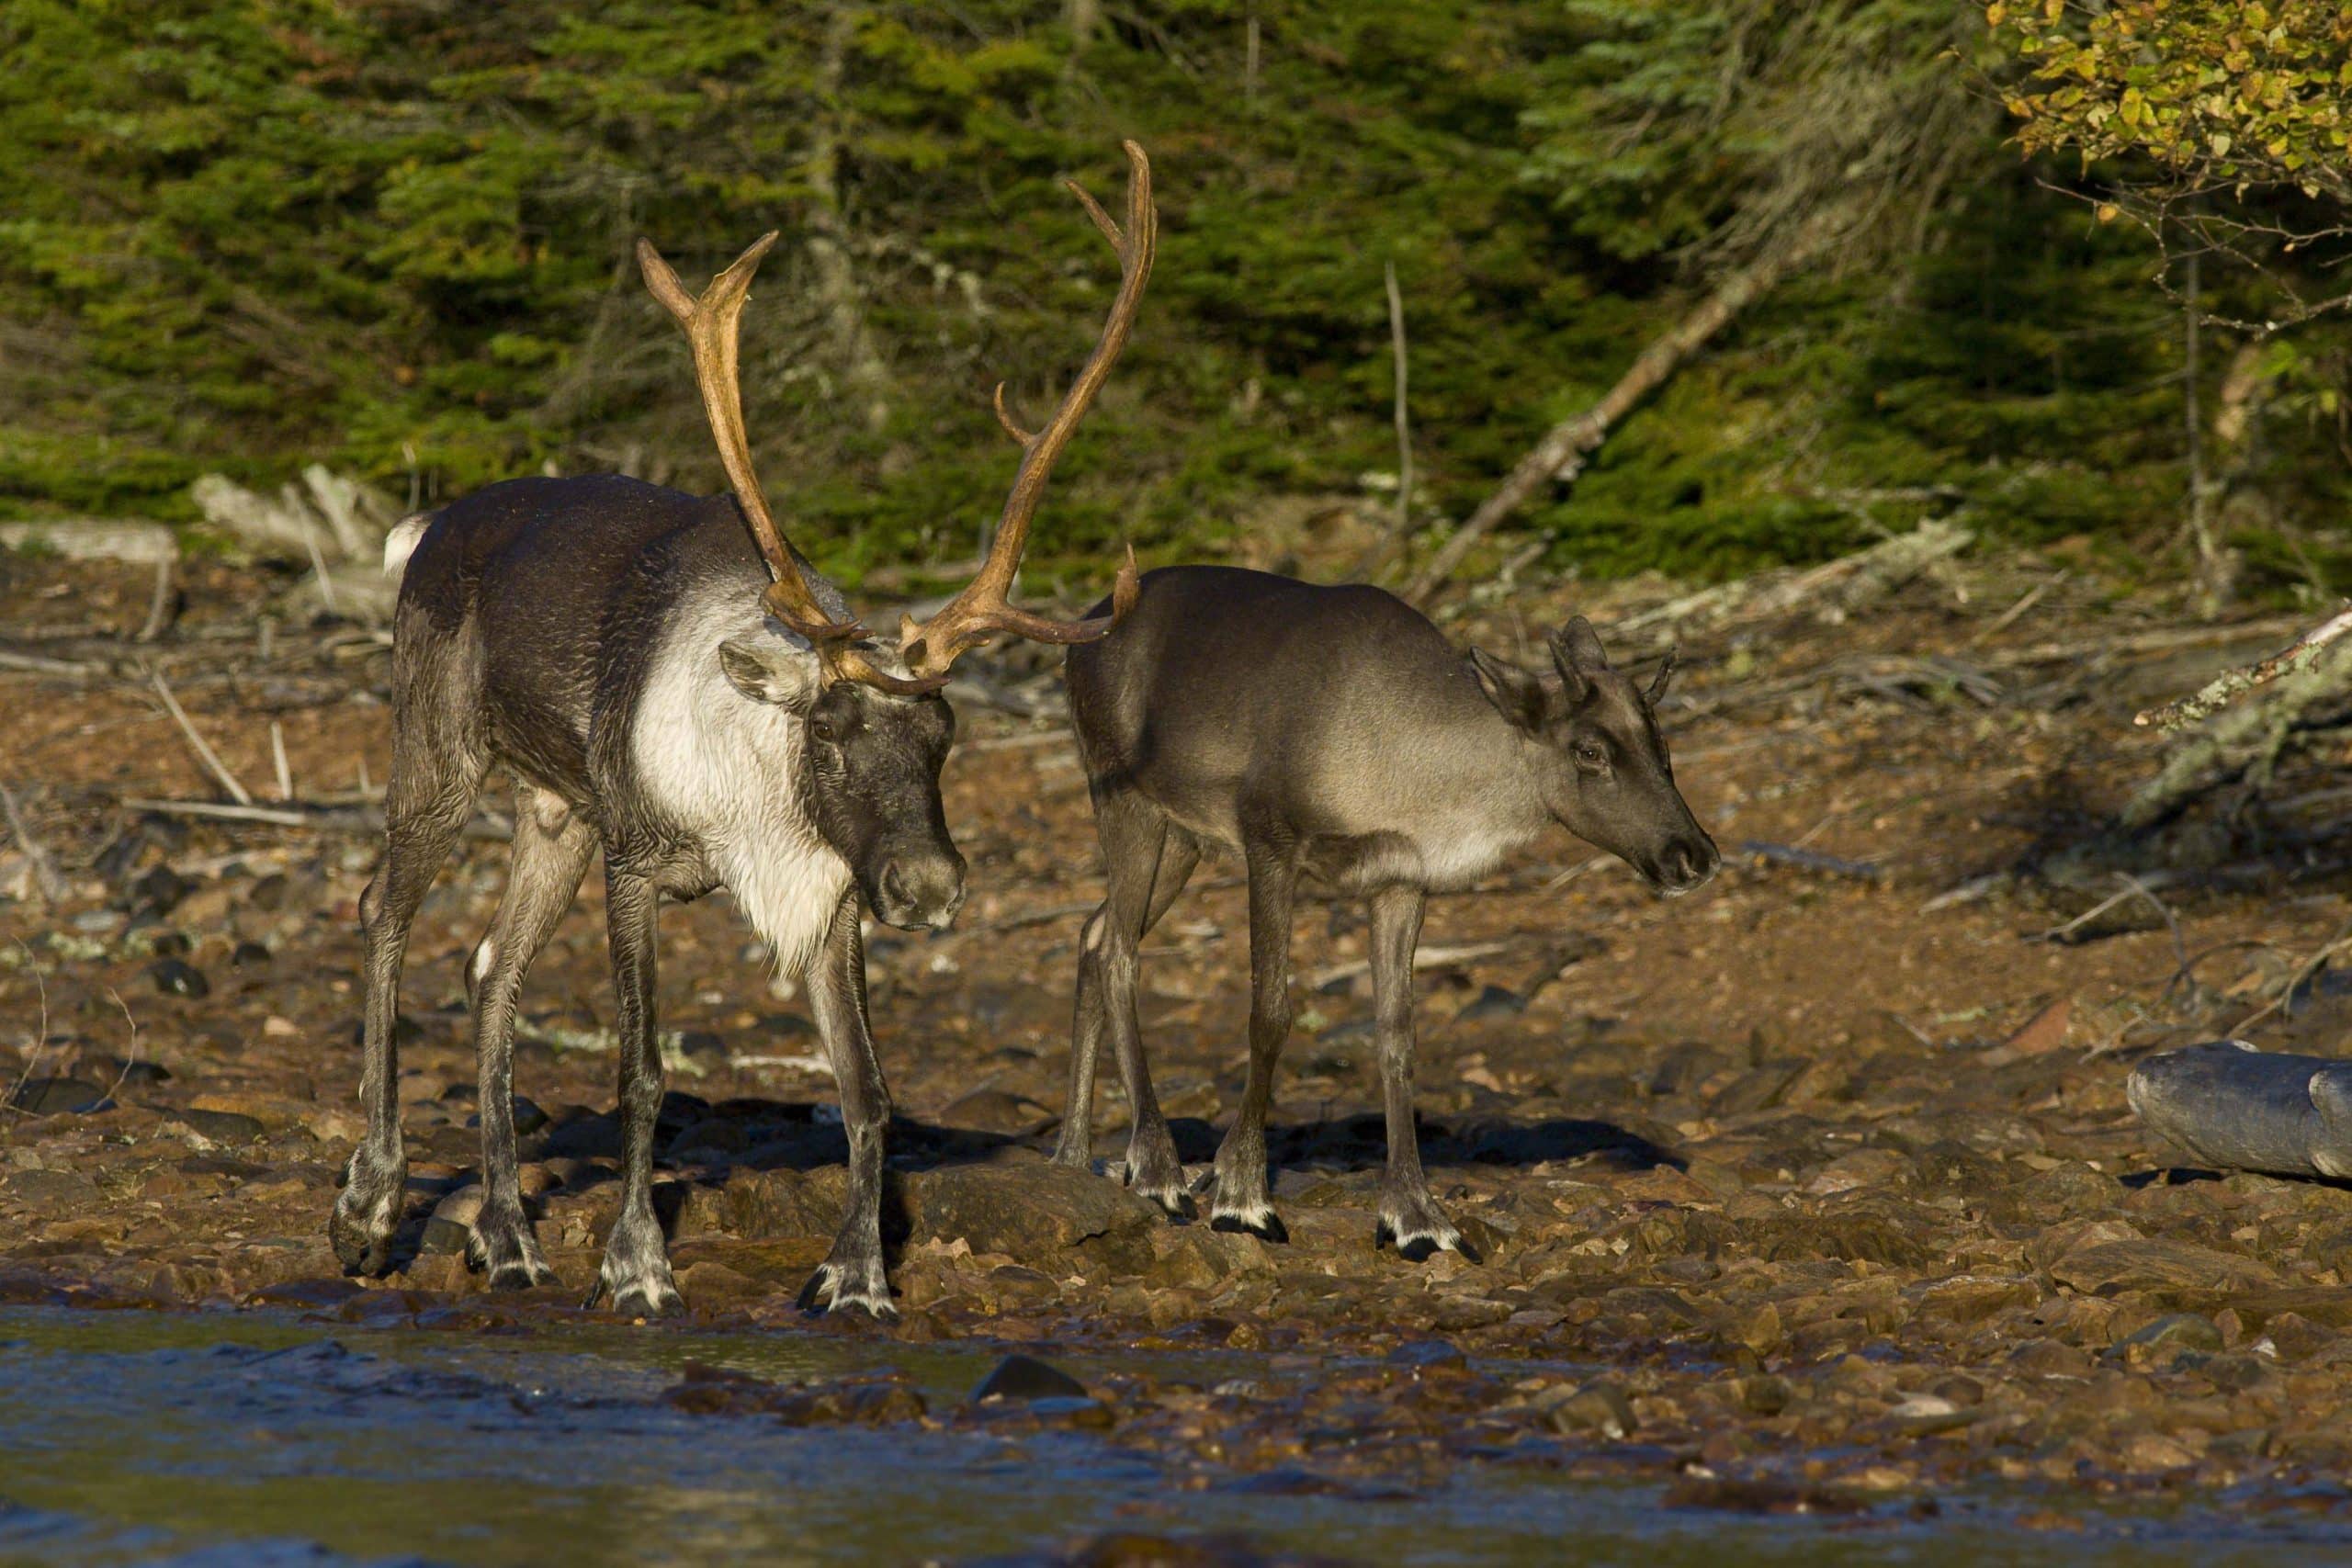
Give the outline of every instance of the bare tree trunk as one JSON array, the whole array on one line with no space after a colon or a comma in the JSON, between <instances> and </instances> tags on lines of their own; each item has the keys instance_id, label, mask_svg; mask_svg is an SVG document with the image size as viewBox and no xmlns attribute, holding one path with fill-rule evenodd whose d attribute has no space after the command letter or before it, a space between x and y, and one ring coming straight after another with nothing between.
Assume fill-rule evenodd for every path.
<instances>
[{"instance_id":1,"label":"bare tree trunk","mask_svg":"<svg viewBox=\"0 0 2352 1568\"><path fill-rule=\"evenodd\" d=\"M2197 557L2196 609L2199 618L2210 619L2219 615L2230 597L2234 574L2233 564L2214 536L2210 503L2217 488L2208 475L2204 448L2200 376L2200 253L2193 243L2188 254L2184 309L2185 396L2184 412L2188 483L2188 530Z\"/></svg>"},{"instance_id":2,"label":"bare tree trunk","mask_svg":"<svg viewBox=\"0 0 2352 1568\"><path fill-rule=\"evenodd\" d=\"M1422 570L1407 592L1408 597L1422 600L1441 587L1481 537L1521 508L1548 482L1571 483L1613 427L1730 321L1811 256L1812 245L1793 243L1732 274L1701 305L1645 348L1613 387L1589 409L1550 430Z\"/></svg>"},{"instance_id":3,"label":"bare tree trunk","mask_svg":"<svg viewBox=\"0 0 2352 1568\"><path fill-rule=\"evenodd\" d=\"M1072 39L1073 52L1082 52L1091 41L1100 26L1101 17L1100 0L1064 0L1064 23Z\"/></svg>"},{"instance_id":4,"label":"bare tree trunk","mask_svg":"<svg viewBox=\"0 0 2352 1568\"><path fill-rule=\"evenodd\" d=\"M888 416L889 375L868 328L865 297L855 273L840 193L841 102L848 48L855 23L854 12L838 6L829 20L819 61L819 90L822 102L808 164L811 191L808 251L826 328L848 389L860 403L868 428L878 429Z\"/></svg>"}]
</instances>

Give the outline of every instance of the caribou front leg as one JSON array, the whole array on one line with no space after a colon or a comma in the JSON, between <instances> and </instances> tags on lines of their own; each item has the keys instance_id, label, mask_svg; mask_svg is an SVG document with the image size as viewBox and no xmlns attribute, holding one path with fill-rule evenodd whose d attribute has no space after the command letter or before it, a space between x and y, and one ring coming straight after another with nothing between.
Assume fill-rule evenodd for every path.
<instances>
[{"instance_id":1,"label":"caribou front leg","mask_svg":"<svg viewBox=\"0 0 2352 1568\"><path fill-rule=\"evenodd\" d=\"M852 887L837 906L822 946L808 966L807 979L812 1014L836 1076L849 1146L850 1201L830 1256L814 1272L798 1296L798 1305L811 1311L862 1309L879 1320L899 1315L890 1299L881 1236L885 1134L891 1105L870 1035L861 929L862 897Z\"/></svg>"},{"instance_id":2,"label":"caribou front leg","mask_svg":"<svg viewBox=\"0 0 2352 1568\"><path fill-rule=\"evenodd\" d=\"M1479 1259L1436 1203L1420 1163L1412 1097L1415 1054L1413 960L1422 921L1426 895L1419 888L1391 887L1372 896L1371 964L1375 993L1375 1025L1385 1113L1387 1164L1379 1201L1374 1246L1393 1245L1403 1258L1419 1263L1443 1249Z\"/></svg>"},{"instance_id":3,"label":"caribou front leg","mask_svg":"<svg viewBox=\"0 0 2352 1568\"><path fill-rule=\"evenodd\" d=\"M606 855L608 938L616 976L619 1047L619 1107L623 1126L624 1168L619 1212L607 1243L598 1280L583 1303L592 1307L605 1300L622 1316L656 1316L683 1308L650 1197L653 1142L663 1089L655 1021L657 889L646 875L616 868L609 845Z\"/></svg>"}]
</instances>

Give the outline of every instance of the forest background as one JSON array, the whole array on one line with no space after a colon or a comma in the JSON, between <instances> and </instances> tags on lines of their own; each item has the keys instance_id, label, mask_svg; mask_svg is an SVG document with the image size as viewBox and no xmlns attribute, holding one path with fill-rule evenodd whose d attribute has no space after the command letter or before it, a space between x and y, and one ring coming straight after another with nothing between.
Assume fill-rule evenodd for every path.
<instances>
[{"instance_id":1,"label":"forest background","mask_svg":"<svg viewBox=\"0 0 2352 1568\"><path fill-rule=\"evenodd\" d=\"M784 231L747 319L745 395L771 497L822 565L851 579L968 559L1014 460L988 405L1001 377L1016 409L1043 412L1091 341L1114 273L1060 178L1116 196L1125 135L1153 153L1164 233L1143 325L1056 481L1032 574L1098 583L1103 551L1131 538L1149 560L1243 554L1281 518L1345 517L1392 580L1423 568L1561 423L1595 411L1566 463L1546 458L1458 564L1712 579L1837 555L1930 516L1963 517L1976 535L2087 555L2124 581L2191 576L2203 533L2238 597L2317 599L2352 588L2346 496L2352 312L2313 311L2341 247L2290 241L2294 205L2332 194L2213 185L2242 226L2229 255L2194 220L2212 209L2133 134L2033 134L2035 51L2084 34L2053 5L2027 18L1934 0L1029 0L892 5L411 0L12 0L0 24L0 516L198 516L189 483L212 470L265 489L319 461L420 506L520 472L621 469L707 491L721 488L682 348L628 259L645 233L696 284L763 230ZM1390 267L1409 346L1410 491L1399 513ZM2120 73L2101 123L2140 127ZM2171 174L2167 203L2130 199Z\"/></svg>"}]
</instances>

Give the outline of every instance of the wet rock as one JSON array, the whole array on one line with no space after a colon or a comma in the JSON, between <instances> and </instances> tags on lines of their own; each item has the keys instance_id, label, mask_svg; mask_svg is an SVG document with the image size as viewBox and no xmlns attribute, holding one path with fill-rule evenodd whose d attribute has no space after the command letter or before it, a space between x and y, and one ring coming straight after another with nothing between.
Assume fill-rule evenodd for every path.
<instances>
[{"instance_id":1,"label":"wet rock","mask_svg":"<svg viewBox=\"0 0 2352 1568\"><path fill-rule=\"evenodd\" d=\"M2194 1313L2177 1313L2160 1317L2122 1339L2109 1354L2137 1365L2164 1350L2218 1351L2223 1348L2222 1333L2211 1318Z\"/></svg>"},{"instance_id":2,"label":"wet rock","mask_svg":"<svg viewBox=\"0 0 2352 1568\"><path fill-rule=\"evenodd\" d=\"M1903 1400L1889 1414L1889 1422L1896 1432L1905 1437L1920 1437L1961 1429L1974 1423L1980 1413L1936 1394L1917 1394Z\"/></svg>"},{"instance_id":3,"label":"wet rock","mask_svg":"<svg viewBox=\"0 0 2352 1568\"><path fill-rule=\"evenodd\" d=\"M1767 1416L1778 1415L1791 1404L1794 1396L1794 1387L1787 1378L1770 1374L1759 1374L1740 1380L1739 1390L1742 1405L1752 1413Z\"/></svg>"},{"instance_id":4,"label":"wet rock","mask_svg":"<svg viewBox=\"0 0 2352 1568\"><path fill-rule=\"evenodd\" d=\"M1551 1401L1539 1398L1538 1407L1553 1429L1565 1433L1595 1432L1613 1441L1631 1436L1638 1422L1630 1400L1617 1383L1597 1380Z\"/></svg>"},{"instance_id":5,"label":"wet rock","mask_svg":"<svg viewBox=\"0 0 2352 1568\"><path fill-rule=\"evenodd\" d=\"M1089 1391L1079 1381L1045 1361L1017 1352L1001 1359L972 1392L968 1402L977 1405L992 1400L1089 1399Z\"/></svg>"},{"instance_id":6,"label":"wet rock","mask_svg":"<svg viewBox=\"0 0 2352 1568\"><path fill-rule=\"evenodd\" d=\"M148 975L156 990L164 995L198 1000L209 995L211 986L202 971L176 957L161 959L150 967Z\"/></svg>"},{"instance_id":7,"label":"wet rock","mask_svg":"<svg viewBox=\"0 0 2352 1568\"><path fill-rule=\"evenodd\" d=\"M2168 1239L2137 1239L2105 1242L2072 1248L2049 1267L2052 1277L2060 1283L2091 1294L2113 1294L2126 1290L2171 1291L2222 1291L2279 1284L2276 1271L2250 1258Z\"/></svg>"},{"instance_id":8,"label":"wet rock","mask_svg":"<svg viewBox=\"0 0 2352 1568\"><path fill-rule=\"evenodd\" d=\"M1390 1363L1412 1369L1417 1371L1467 1371L1467 1357L1459 1347L1444 1340L1416 1340L1398 1347L1385 1358Z\"/></svg>"},{"instance_id":9,"label":"wet rock","mask_svg":"<svg viewBox=\"0 0 2352 1568\"><path fill-rule=\"evenodd\" d=\"M30 1115L48 1115L92 1111L107 1102L107 1091L97 1085L78 1078L52 1077L27 1079L9 1099L9 1105Z\"/></svg>"},{"instance_id":10,"label":"wet rock","mask_svg":"<svg viewBox=\"0 0 2352 1568\"><path fill-rule=\"evenodd\" d=\"M1958 1325L1973 1325L2015 1307L2030 1307L2040 1302L2042 1292L2034 1280L2021 1276L1995 1276L1963 1275L1942 1280L1930 1287L1921 1300L1921 1313L1948 1319Z\"/></svg>"},{"instance_id":11,"label":"wet rock","mask_svg":"<svg viewBox=\"0 0 2352 1568\"><path fill-rule=\"evenodd\" d=\"M270 963L272 955L268 947L258 942L242 941L236 944L230 957L230 967L241 971L265 966Z\"/></svg>"},{"instance_id":12,"label":"wet rock","mask_svg":"<svg viewBox=\"0 0 2352 1568\"><path fill-rule=\"evenodd\" d=\"M282 1281L262 1286L245 1298L250 1304L286 1306L315 1309L339 1305L367 1292L367 1287L350 1279L336 1277L322 1277Z\"/></svg>"}]
</instances>

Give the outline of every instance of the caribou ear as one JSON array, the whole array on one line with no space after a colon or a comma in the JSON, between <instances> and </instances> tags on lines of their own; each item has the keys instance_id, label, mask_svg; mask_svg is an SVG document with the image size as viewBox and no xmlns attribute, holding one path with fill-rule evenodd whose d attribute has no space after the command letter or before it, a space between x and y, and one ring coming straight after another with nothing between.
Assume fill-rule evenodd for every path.
<instances>
[{"instance_id":1,"label":"caribou ear","mask_svg":"<svg viewBox=\"0 0 2352 1568\"><path fill-rule=\"evenodd\" d=\"M1500 713L1518 728L1532 735L1541 731L1546 710L1546 694L1541 678L1474 647L1468 655L1484 694Z\"/></svg>"},{"instance_id":2,"label":"caribou ear","mask_svg":"<svg viewBox=\"0 0 2352 1568\"><path fill-rule=\"evenodd\" d=\"M1676 667L1679 649L1670 648L1664 657L1645 694L1646 701L1654 708L1667 693L1671 676Z\"/></svg>"},{"instance_id":3,"label":"caribou ear","mask_svg":"<svg viewBox=\"0 0 2352 1568\"><path fill-rule=\"evenodd\" d=\"M815 698L820 683L815 658L773 636L753 636L728 639L718 649L719 662L726 677L738 692L751 700L804 712Z\"/></svg>"},{"instance_id":4,"label":"caribou ear","mask_svg":"<svg viewBox=\"0 0 2352 1568\"><path fill-rule=\"evenodd\" d=\"M1581 702L1590 695L1593 679L1611 668L1596 632L1587 619L1577 615L1548 638L1555 667L1562 677L1570 702Z\"/></svg>"}]
</instances>

